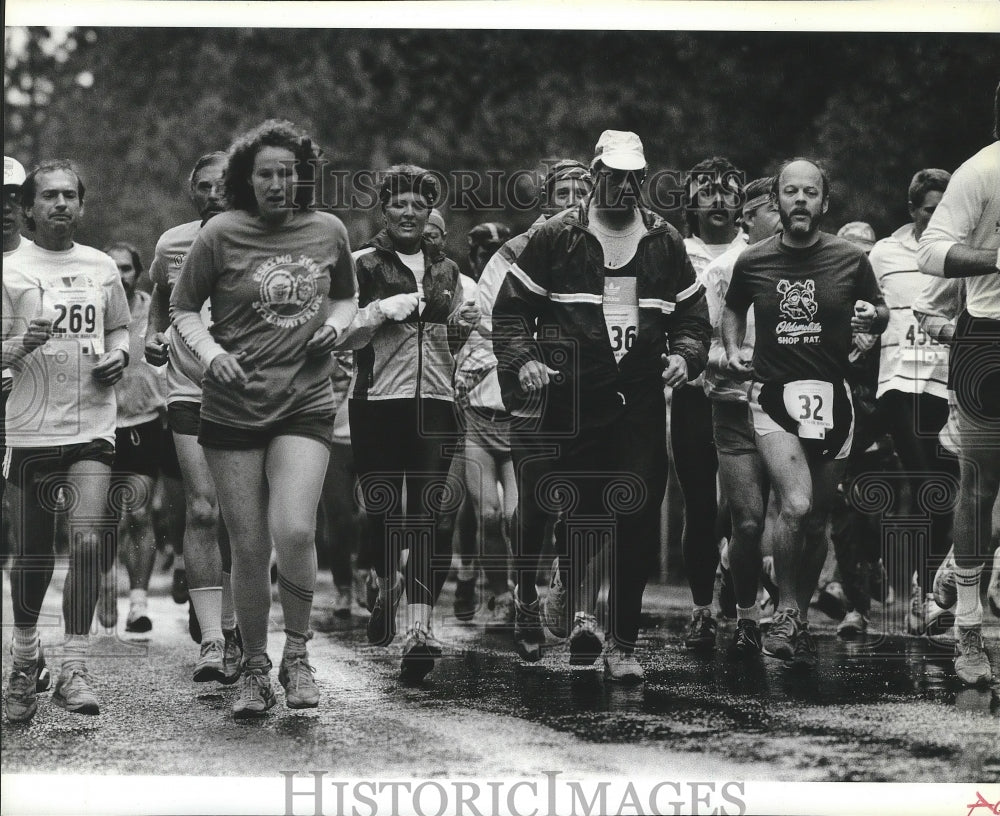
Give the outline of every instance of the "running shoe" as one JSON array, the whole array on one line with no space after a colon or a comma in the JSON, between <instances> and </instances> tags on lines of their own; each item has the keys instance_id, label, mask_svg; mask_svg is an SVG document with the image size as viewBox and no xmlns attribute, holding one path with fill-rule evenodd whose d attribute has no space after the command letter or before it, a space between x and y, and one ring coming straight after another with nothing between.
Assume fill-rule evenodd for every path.
<instances>
[{"instance_id":1,"label":"running shoe","mask_svg":"<svg viewBox=\"0 0 1000 816\"><path fill-rule=\"evenodd\" d=\"M528 662L536 662L542 658L542 647L545 638L541 623L539 599L524 605L519 599L515 587L514 594L515 609L514 644L516 653L524 660Z\"/></svg>"},{"instance_id":2,"label":"running shoe","mask_svg":"<svg viewBox=\"0 0 1000 816\"><path fill-rule=\"evenodd\" d=\"M372 609L367 625L367 637L370 644L381 646L388 646L395 637L396 629L396 616L398 607L403 590L403 581L397 574L395 583L390 589L386 589L384 579L374 578L380 588Z\"/></svg>"},{"instance_id":3,"label":"running shoe","mask_svg":"<svg viewBox=\"0 0 1000 816\"><path fill-rule=\"evenodd\" d=\"M243 665L239 695L232 705L232 712L234 719L249 719L262 717L278 702L272 689L269 675L272 665L266 655L245 660Z\"/></svg>"},{"instance_id":4,"label":"running shoe","mask_svg":"<svg viewBox=\"0 0 1000 816\"><path fill-rule=\"evenodd\" d=\"M85 665L76 665L69 668L63 667L56 682L52 699L55 704L73 713L92 715L99 715L99 706L96 696L91 687L91 679Z\"/></svg>"},{"instance_id":5,"label":"running shoe","mask_svg":"<svg viewBox=\"0 0 1000 816\"><path fill-rule=\"evenodd\" d=\"M800 670L813 670L817 665L818 661L817 646L807 623L802 623L799 628L798 634L795 641L794 651L790 663L790 668Z\"/></svg>"},{"instance_id":6,"label":"running shoe","mask_svg":"<svg viewBox=\"0 0 1000 816\"><path fill-rule=\"evenodd\" d=\"M202 639L202 632L193 603L189 598L188 603L188 627L189 635L194 642L200 644Z\"/></svg>"},{"instance_id":7,"label":"running shoe","mask_svg":"<svg viewBox=\"0 0 1000 816\"><path fill-rule=\"evenodd\" d=\"M433 669L435 658L441 656L441 648L436 642L429 628L418 621L411 626L405 635L400 671L400 679L412 683L420 682Z\"/></svg>"},{"instance_id":8,"label":"running shoe","mask_svg":"<svg viewBox=\"0 0 1000 816\"><path fill-rule=\"evenodd\" d=\"M837 627L837 635L842 638L847 640L863 637L866 635L869 623L867 617L859 611L855 610L848 611L844 618Z\"/></svg>"},{"instance_id":9,"label":"running shoe","mask_svg":"<svg viewBox=\"0 0 1000 816\"><path fill-rule=\"evenodd\" d=\"M48 668L42 647L39 643L37 659L33 662L37 663L35 679L35 685L36 693L43 693L49 690L51 686L51 674ZM31 661L20 661L14 658L13 642L10 647L10 653L15 666L19 664L25 664Z\"/></svg>"},{"instance_id":10,"label":"running shoe","mask_svg":"<svg viewBox=\"0 0 1000 816\"><path fill-rule=\"evenodd\" d=\"M508 591L498 596L492 597L488 603L490 615L485 624L486 631L511 631L515 618L515 609L512 593Z\"/></svg>"},{"instance_id":11,"label":"running shoe","mask_svg":"<svg viewBox=\"0 0 1000 816\"><path fill-rule=\"evenodd\" d=\"M186 577L186 571L183 569L175 569L172 576L171 591L171 596L174 602L179 605L186 603L189 599L188 588Z\"/></svg>"},{"instance_id":12,"label":"running shoe","mask_svg":"<svg viewBox=\"0 0 1000 816\"><path fill-rule=\"evenodd\" d=\"M765 636L762 643L762 651L769 656L789 660L794 656L795 644L800 627L799 614L797 609L786 608L776 612Z\"/></svg>"},{"instance_id":13,"label":"running shoe","mask_svg":"<svg viewBox=\"0 0 1000 816\"><path fill-rule=\"evenodd\" d=\"M970 686L985 685L992 681L992 672L988 656L984 648L981 626L963 627L958 625L958 641L956 645L956 656L954 662L956 674L962 683Z\"/></svg>"},{"instance_id":14,"label":"running shoe","mask_svg":"<svg viewBox=\"0 0 1000 816\"><path fill-rule=\"evenodd\" d=\"M942 608L949 609L954 606L957 601L957 589L954 571L955 565L953 548L936 571L932 587L935 602Z\"/></svg>"},{"instance_id":15,"label":"running shoe","mask_svg":"<svg viewBox=\"0 0 1000 816\"><path fill-rule=\"evenodd\" d=\"M548 591L541 603L541 613L544 626L555 636L559 638L565 638L569 636L568 614L568 595L562 581L559 566L559 560L558 555L553 561Z\"/></svg>"},{"instance_id":16,"label":"running shoe","mask_svg":"<svg viewBox=\"0 0 1000 816\"><path fill-rule=\"evenodd\" d=\"M345 586L334 586L332 610L334 617L341 619L349 619L351 616L352 594L352 588L349 584Z\"/></svg>"},{"instance_id":17,"label":"running shoe","mask_svg":"<svg viewBox=\"0 0 1000 816\"><path fill-rule=\"evenodd\" d=\"M739 619L733 638L727 650L727 656L733 660L744 660L759 657L762 650L762 636L760 628L756 621L749 619Z\"/></svg>"},{"instance_id":18,"label":"running shoe","mask_svg":"<svg viewBox=\"0 0 1000 816\"><path fill-rule=\"evenodd\" d=\"M278 679L285 691L286 706L293 709L312 708L318 707L319 699L319 691L314 678L315 669L310 665L307 654L303 654L292 657L284 656L281 662L278 675Z\"/></svg>"},{"instance_id":19,"label":"running shoe","mask_svg":"<svg viewBox=\"0 0 1000 816\"><path fill-rule=\"evenodd\" d=\"M612 643L604 652L604 674L606 678L613 681L632 684L641 683L644 679L644 670L635 657L633 650L624 648Z\"/></svg>"},{"instance_id":20,"label":"running shoe","mask_svg":"<svg viewBox=\"0 0 1000 816\"><path fill-rule=\"evenodd\" d=\"M603 633L600 628L597 619L594 615L583 612L578 612L574 615L573 626L569 637L570 657L570 665L588 666L593 665L603 650Z\"/></svg>"},{"instance_id":21,"label":"running shoe","mask_svg":"<svg viewBox=\"0 0 1000 816\"><path fill-rule=\"evenodd\" d=\"M957 642L955 631L955 618L954 609L944 609L937 604L932 593L927 593L924 601L925 637L934 644L947 648L953 649Z\"/></svg>"},{"instance_id":22,"label":"running shoe","mask_svg":"<svg viewBox=\"0 0 1000 816\"><path fill-rule=\"evenodd\" d=\"M690 651L708 651L714 649L716 641L717 629L717 624L709 609L701 608L693 611L685 636L685 647Z\"/></svg>"},{"instance_id":23,"label":"running shoe","mask_svg":"<svg viewBox=\"0 0 1000 816\"><path fill-rule=\"evenodd\" d=\"M830 618L839 621L843 620L847 612L848 601L842 586L839 582L831 581L821 590L815 603L816 607Z\"/></svg>"},{"instance_id":24,"label":"running shoe","mask_svg":"<svg viewBox=\"0 0 1000 816\"><path fill-rule=\"evenodd\" d=\"M193 673L193 682L227 681L224 667L224 654L225 644L224 640L208 640L201 644L200 655Z\"/></svg>"},{"instance_id":25,"label":"running shoe","mask_svg":"<svg viewBox=\"0 0 1000 816\"><path fill-rule=\"evenodd\" d=\"M12 722L27 722L33 717L37 710L37 678L39 670L38 659L23 663L15 661L10 675L4 703L4 709L7 719Z\"/></svg>"},{"instance_id":26,"label":"running shoe","mask_svg":"<svg viewBox=\"0 0 1000 816\"><path fill-rule=\"evenodd\" d=\"M718 594L720 615L726 618L733 619L737 618L736 605L735 586L731 570L725 567L720 562L719 569L720 573L719 596Z\"/></svg>"},{"instance_id":27,"label":"running shoe","mask_svg":"<svg viewBox=\"0 0 1000 816\"><path fill-rule=\"evenodd\" d=\"M238 627L231 630L223 628L224 641L222 666L223 678L220 682L226 685L231 685L239 679L243 655L241 634Z\"/></svg>"},{"instance_id":28,"label":"running shoe","mask_svg":"<svg viewBox=\"0 0 1000 816\"><path fill-rule=\"evenodd\" d=\"M147 608L146 604L139 604L131 603L126 623L126 632L135 633L143 633L151 631L152 627L152 623L147 613Z\"/></svg>"},{"instance_id":29,"label":"running shoe","mask_svg":"<svg viewBox=\"0 0 1000 816\"><path fill-rule=\"evenodd\" d=\"M456 619L467 623L472 620L476 612L476 592L477 576L467 579L457 578L453 608Z\"/></svg>"}]
</instances>

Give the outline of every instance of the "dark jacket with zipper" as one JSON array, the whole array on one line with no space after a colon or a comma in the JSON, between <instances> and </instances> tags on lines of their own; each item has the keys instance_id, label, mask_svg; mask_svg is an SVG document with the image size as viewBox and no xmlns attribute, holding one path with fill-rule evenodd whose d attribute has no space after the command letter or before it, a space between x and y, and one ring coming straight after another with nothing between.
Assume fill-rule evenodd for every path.
<instances>
[{"instance_id":1,"label":"dark jacket with zipper","mask_svg":"<svg viewBox=\"0 0 1000 816\"><path fill-rule=\"evenodd\" d=\"M452 380L456 354L468 335L470 329L459 326L455 318L462 303L462 288L457 264L432 247L423 244L425 267L423 282L424 301L410 316L399 322L386 319L379 310L378 301L401 293L417 293L417 283L413 273L397 256L387 234L383 229L354 254L358 284L359 311L351 325L343 334L337 347L355 350L355 370L349 393L352 400L377 400L411 398L454 400Z\"/></svg>"},{"instance_id":2,"label":"dark jacket with zipper","mask_svg":"<svg viewBox=\"0 0 1000 816\"><path fill-rule=\"evenodd\" d=\"M560 419L574 427L604 425L644 405L655 412L662 403L662 354L680 354L687 362L689 379L694 379L704 369L711 333L703 287L698 283L679 232L661 217L645 208L639 209L647 231L641 238L634 258L638 307L638 328L632 348L616 363L603 313L605 266L601 243L588 226L588 198L578 206L550 219L536 231L503 282L493 310L493 340L498 359L498 373L503 399L509 410L521 408L529 398L520 389L517 373L528 360L539 360L558 372L542 397L548 414L566 414Z\"/></svg>"}]
</instances>

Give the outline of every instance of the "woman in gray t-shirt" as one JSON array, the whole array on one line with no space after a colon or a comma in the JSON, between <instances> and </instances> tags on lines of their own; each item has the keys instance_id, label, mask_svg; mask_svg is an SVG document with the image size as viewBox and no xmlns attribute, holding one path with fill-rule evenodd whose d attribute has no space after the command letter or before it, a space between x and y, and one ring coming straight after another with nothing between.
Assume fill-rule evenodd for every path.
<instances>
[{"instance_id":1,"label":"woman in gray t-shirt","mask_svg":"<svg viewBox=\"0 0 1000 816\"><path fill-rule=\"evenodd\" d=\"M233 551L232 580L236 612L245 645L241 691L233 706L234 718L260 717L276 703L269 677L271 665L266 652L270 602L269 561L272 541L277 554L280 596L284 614L286 641L278 677L290 708L316 707L319 697L306 650L316 574L314 539L316 511L328 462L334 416L330 351L356 313L354 268L345 226L335 216L310 210L313 174L318 153L307 136L287 122L270 120L238 139L230 149L226 175L228 210L204 225L188 254L171 297L171 314L175 329L206 365L199 437L217 488ZM210 298L214 323L209 331L200 318L201 306Z\"/></svg>"}]
</instances>

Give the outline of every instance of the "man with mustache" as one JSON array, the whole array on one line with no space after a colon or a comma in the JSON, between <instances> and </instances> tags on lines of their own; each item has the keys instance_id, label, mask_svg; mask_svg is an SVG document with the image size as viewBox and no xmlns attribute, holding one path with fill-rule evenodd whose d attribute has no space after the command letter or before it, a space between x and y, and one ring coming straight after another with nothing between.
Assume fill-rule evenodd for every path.
<instances>
[{"instance_id":1,"label":"man with mustache","mask_svg":"<svg viewBox=\"0 0 1000 816\"><path fill-rule=\"evenodd\" d=\"M576 206L553 217L539 227L508 271L493 308L494 347L498 350L498 377L505 404L512 411L534 402L541 414L534 440L536 456L520 459L518 517L513 529L514 551L530 569L521 571L516 592L515 646L521 658L533 662L541 658L542 629L534 583L534 565L543 543L539 537L538 509L563 513L565 536L560 555L568 556L571 589L579 584L574 578L607 549L611 564L607 647L604 651L605 676L614 681L641 682L645 672L635 656L650 543L656 539L667 470L665 385L678 388L698 375L704 366L710 334L704 297L678 232L642 203L642 186L647 170L641 139L634 133L607 129L598 140L592 165L594 192ZM591 665L601 653L601 637L589 615L581 610L570 638L570 663ZM592 518L603 510L606 526L595 530ZM537 509L525 500L537 484Z\"/></svg>"},{"instance_id":2,"label":"man with mustache","mask_svg":"<svg viewBox=\"0 0 1000 816\"><path fill-rule=\"evenodd\" d=\"M784 163L775 177L772 191L784 232L749 248L737 259L722 318L722 334L730 369L752 380L748 395L757 445L780 506L773 534L775 568L781 603L763 643L764 652L787 661L792 668L810 669L816 665L816 648L808 626L808 609L826 555L826 541L822 535L853 439L854 413L847 379L852 332L882 333L890 317L865 252L854 244L818 230L829 205L829 180L819 166L809 159L794 159ZM747 310L753 305L756 323L756 339L752 364L741 358L741 345L746 332Z\"/></svg>"},{"instance_id":3,"label":"man with mustache","mask_svg":"<svg viewBox=\"0 0 1000 816\"><path fill-rule=\"evenodd\" d=\"M1000 83L995 94L993 142L971 157L955 173L919 241L918 260L921 272L941 278L964 279L966 304L957 320L950 341L949 387L955 392L960 448L960 491L954 514L954 590L943 595L936 580L935 593L941 606L955 605L957 643L955 669L960 680L967 685L987 685L994 677L982 640L982 610L979 591L980 578L991 530L991 512L1000 488L1000 368L997 364L997 338L1000 334L1000 109Z\"/></svg>"},{"instance_id":4,"label":"man with mustache","mask_svg":"<svg viewBox=\"0 0 1000 816\"><path fill-rule=\"evenodd\" d=\"M732 593L720 592L720 605L725 615L737 618L737 628L728 650L730 657L744 659L758 656L761 648L760 620L761 614L757 593L762 564L761 544L769 487L761 456L757 448L747 406L747 384L745 371L738 371L736 378L731 378L721 334L721 320L725 296L731 280L735 263L747 247L770 238L782 230L779 214L770 193L773 179L767 177L754 180L743 188L743 221L747 243L737 243L708 265L702 274L714 333L704 376L704 391L710 400L713 437L718 457L721 493L727 499L732 533L722 555L724 574L732 588ZM741 361L749 361L753 352L754 328L751 314L740 356ZM680 434L686 433L686 428L677 428Z\"/></svg>"},{"instance_id":5,"label":"man with mustache","mask_svg":"<svg viewBox=\"0 0 1000 816\"><path fill-rule=\"evenodd\" d=\"M10 483L10 503L16 550L10 572L13 613L13 665L4 708L9 721L28 722L37 710L36 685L41 662L38 620L55 565L54 544L59 493L67 497L69 569L62 600L66 635L61 668L52 701L72 713L98 715L99 705L87 666L90 629L96 607L100 578L113 560L115 547L108 539L115 520L108 515L107 499L115 447L116 401L114 387L127 366L130 313L116 264L108 255L74 241L84 212L85 186L74 166L67 160L44 161L25 178L21 192L27 226L35 231L35 242L5 259L3 274L3 366L13 369L13 385L5 419L7 450L4 460L4 476Z\"/></svg>"},{"instance_id":6,"label":"man with mustache","mask_svg":"<svg viewBox=\"0 0 1000 816\"><path fill-rule=\"evenodd\" d=\"M716 573L720 559L716 529L718 510L716 496L717 454L713 441L712 408L699 377L692 388L674 389L671 396L671 427L670 442L674 465L684 500L684 517L682 549L693 605L691 616L685 636L685 648L694 651L711 652L715 648L717 625L711 609ZM747 238L737 225L743 174L725 157L716 156L701 161L689 171L685 187L685 214L688 237L683 241L698 281L705 286L704 274L710 264L725 253L746 248Z\"/></svg>"},{"instance_id":7,"label":"man with mustache","mask_svg":"<svg viewBox=\"0 0 1000 816\"><path fill-rule=\"evenodd\" d=\"M204 224L224 209L223 178L227 157L225 152L213 152L198 158L189 178L189 194L200 218L174 227L159 237L149 274L154 284L148 318L146 360L156 366L167 364L167 412L184 489L185 509L183 552L186 562L181 585L175 568L174 601L189 599L189 633L201 648L193 673L194 682L235 683L239 676L242 648L236 621L231 587L229 539L219 513L216 491L198 436L204 367L193 351L169 324L169 299L186 256ZM211 323L210 307L206 304L201 317L207 326Z\"/></svg>"}]
</instances>

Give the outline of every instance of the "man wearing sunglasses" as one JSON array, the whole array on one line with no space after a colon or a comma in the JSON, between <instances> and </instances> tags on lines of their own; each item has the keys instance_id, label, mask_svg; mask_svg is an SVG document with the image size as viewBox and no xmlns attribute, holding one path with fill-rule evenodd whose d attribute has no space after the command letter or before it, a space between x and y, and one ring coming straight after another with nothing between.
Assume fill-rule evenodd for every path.
<instances>
[{"instance_id":1,"label":"man wearing sunglasses","mask_svg":"<svg viewBox=\"0 0 1000 816\"><path fill-rule=\"evenodd\" d=\"M532 512L561 513L563 530L556 548L571 591L570 607L575 612L569 645L571 664L591 665L601 653L602 634L582 592L574 593L590 562L609 553L611 566L607 647L604 652L605 675L611 680L641 682L644 670L635 657L643 590L659 532L659 510L665 489L667 466L664 383L677 388L698 375L705 365L710 332L703 288L698 284L679 233L641 201L646 165L641 141L635 133L608 130L599 139L591 167L596 189L586 200L540 225L506 276L493 309L493 328L500 386L509 411L534 403L541 412L530 455L518 456L519 502L513 538L514 550L527 564L543 547L539 536L525 534L540 527ZM536 661L541 655L542 631L535 585L526 571L519 578L516 596L515 646L523 659Z\"/></svg>"}]
</instances>

